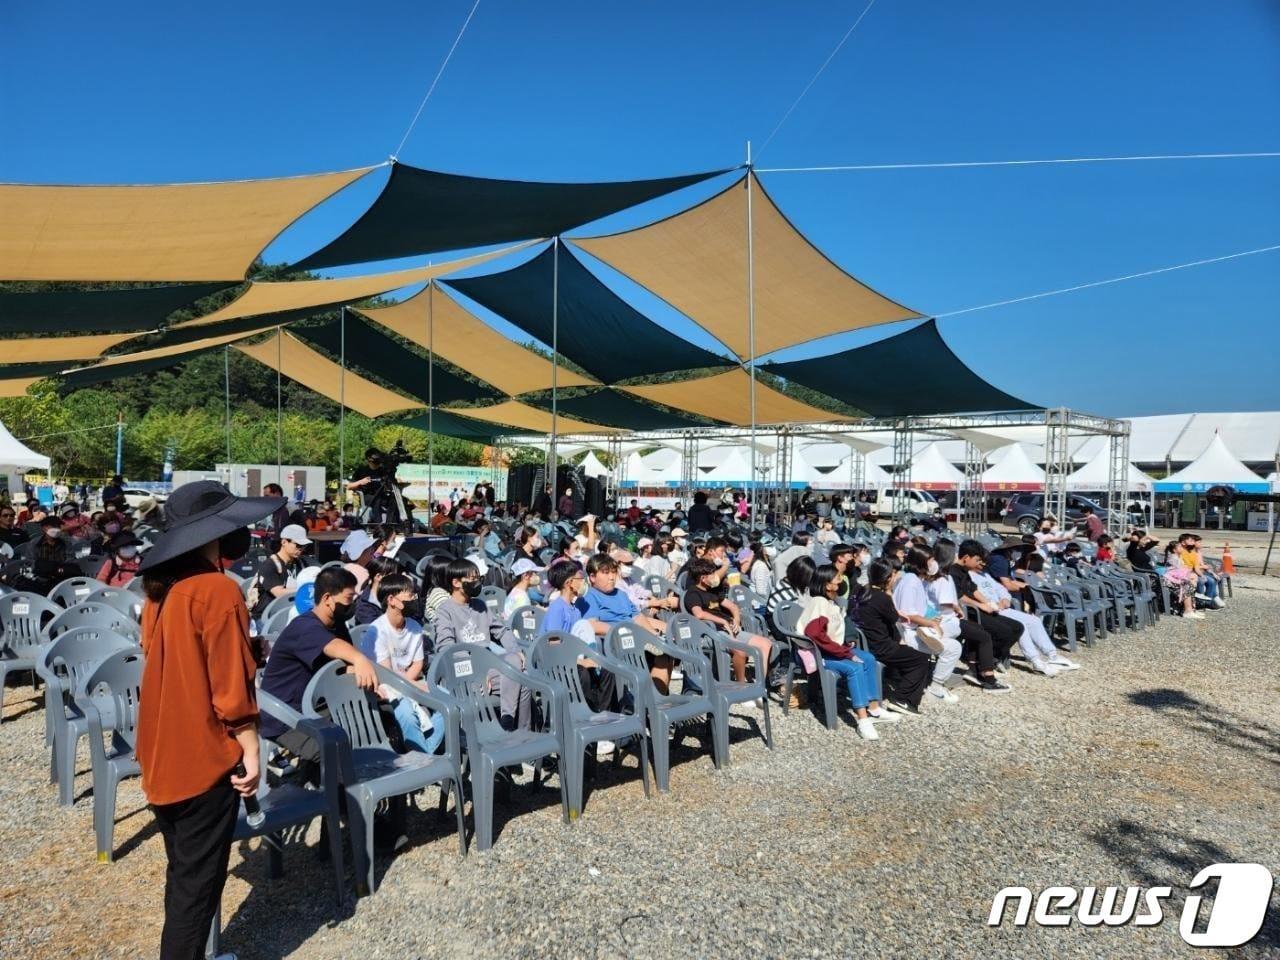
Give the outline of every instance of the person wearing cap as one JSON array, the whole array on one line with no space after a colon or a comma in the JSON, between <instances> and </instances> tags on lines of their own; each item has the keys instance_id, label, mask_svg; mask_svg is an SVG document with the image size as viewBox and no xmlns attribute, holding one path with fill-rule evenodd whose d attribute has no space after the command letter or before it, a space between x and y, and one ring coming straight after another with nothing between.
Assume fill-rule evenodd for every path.
<instances>
[{"instance_id":1,"label":"person wearing cap","mask_svg":"<svg viewBox=\"0 0 1280 960\"><path fill-rule=\"evenodd\" d=\"M165 917L159 953L162 958L200 958L223 889L241 797L255 794L260 776L255 685L256 662L250 646L248 611L238 585L222 573L222 562L243 557L251 542L248 525L264 519L280 502L274 498L238 498L217 481L199 481L178 487L166 503L167 526L141 564L145 598L142 614L142 645L145 657L139 704L136 747L142 786L163 836L168 865L164 899Z\"/></svg>"},{"instance_id":2,"label":"person wearing cap","mask_svg":"<svg viewBox=\"0 0 1280 960\"><path fill-rule=\"evenodd\" d=\"M62 504L59 511L63 524L63 536L82 540L88 536L87 531L91 524L89 518L81 515L78 507L72 503Z\"/></svg>"},{"instance_id":3,"label":"person wearing cap","mask_svg":"<svg viewBox=\"0 0 1280 960\"><path fill-rule=\"evenodd\" d=\"M123 588L133 580L140 566L139 549L142 541L130 531L121 531L114 534L107 542L109 556L96 575L96 579L109 587Z\"/></svg>"},{"instance_id":4,"label":"person wearing cap","mask_svg":"<svg viewBox=\"0 0 1280 960\"><path fill-rule=\"evenodd\" d=\"M302 568L301 558L307 546L312 543L302 525L288 524L280 532L281 543L277 551L263 560L255 576L256 597L250 612L253 619L259 621L272 600L288 592Z\"/></svg>"},{"instance_id":5,"label":"person wearing cap","mask_svg":"<svg viewBox=\"0 0 1280 960\"><path fill-rule=\"evenodd\" d=\"M529 559L518 559L512 568L514 579L508 590L504 608L504 615L508 621L516 610L533 602L529 590L540 582L543 568Z\"/></svg>"},{"instance_id":6,"label":"person wearing cap","mask_svg":"<svg viewBox=\"0 0 1280 960\"><path fill-rule=\"evenodd\" d=\"M15 509L12 504L6 502L0 506L0 544L6 544L12 549L28 542L29 536L17 526Z\"/></svg>"},{"instance_id":7,"label":"person wearing cap","mask_svg":"<svg viewBox=\"0 0 1280 960\"><path fill-rule=\"evenodd\" d=\"M639 572L642 577L654 575L666 577L669 571L669 564L664 558L655 556L654 551L654 540L650 537L646 536L638 539L636 543L636 554L633 565Z\"/></svg>"}]
</instances>

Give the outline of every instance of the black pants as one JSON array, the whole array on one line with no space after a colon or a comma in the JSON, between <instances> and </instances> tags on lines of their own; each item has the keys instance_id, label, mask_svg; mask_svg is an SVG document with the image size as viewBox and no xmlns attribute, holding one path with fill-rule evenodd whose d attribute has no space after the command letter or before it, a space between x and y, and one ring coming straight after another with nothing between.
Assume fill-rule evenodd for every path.
<instances>
[{"instance_id":1,"label":"black pants","mask_svg":"<svg viewBox=\"0 0 1280 960\"><path fill-rule=\"evenodd\" d=\"M974 668L979 675L994 673L995 659L993 653L993 639L988 631L971 620L962 620L960 624L959 638L964 648L964 657Z\"/></svg>"},{"instance_id":2,"label":"black pants","mask_svg":"<svg viewBox=\"0 0 1280 960\"><path fill-rule=\"evenodd\" d=\"M1007 658L1012 647L1019 641L1025 628L1017 621L997 615L992 615L982 611L977 611L978 625L991 636L992 644L992 654L997 661L1003 660Z\"/></svg>"},{"instance_id":3,"label":"black pants","mask_svg":"<svg viewBox=\"0 0 1280 960\"><path fill-rule=\"evenodd\" d=\"M904 644L871 644L872 653L883 667L883 698L918 706L931 675L933 659L930 655Z\"/></svg>"},{"instance_id":4,"label":"black pants","mask_svg":"<svg viewBox=\"0 0 1280 960\"><path fill-rule=\"evenodd\" d=\"M165 918L160 947L160 960L202 960L212 919L219 905L226 878L233 833L236 824L240 801L229 780L230 770L211 789L190 799L167 805L152 805L163 837L168 861L165 892Z\"/></svg>"}]
</instances>

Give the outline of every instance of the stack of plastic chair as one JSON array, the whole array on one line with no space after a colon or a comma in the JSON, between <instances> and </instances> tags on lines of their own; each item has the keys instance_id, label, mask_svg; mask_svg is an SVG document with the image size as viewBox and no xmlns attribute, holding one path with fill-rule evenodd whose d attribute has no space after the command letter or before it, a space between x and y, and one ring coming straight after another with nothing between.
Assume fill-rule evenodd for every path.
<instances>
[{"instance_id":1,"label":"stack of plastic chair","mask_svg":"<svg viewBox=\"0 0 1280 960\"><path fill-rule=\"evenodd\" d=\"M136 650L123 650L111 655L94 669L76 690L74 703L85 718L89 737L93 776L94 826L97 843L97 858L101 863L113 860L113 842L117 788L121 780L141 773L135 754L141 683L144 661L142 653ZM104 734L111 733L111 746L104 745Z\"/></svg>"},{"instance_id":2,"label":"stack of plastic chair","mask_svg":"<svg viewBox=\"0 0 1280 960\"><path fill-rule=\"evenodd\" d=\"M824 725L829 730L835 730L837 722L838 686L835 675L826 669L820 651L799 629L798 624L803 608L797 601L788 601L778 606L774 614L775 626L789 644L791 657L782 695L784 715L789 713L790 699L795 677L803 668L802 651L811 655L815 665L812 677L817 679L816 685L810 680L809 685L811 690L816 687L822 699Z\"/></svg>"},{"instance_id":3,"label":"stack of plastic chair","mask_svg":"<svg viewBox=\"0 0 1280 960\"><path fill-rule=\"evenodd\" d=\"M647 675L648 666L643 653L647 648L678 661L685 676L693 678L700 693L661 693L652 681L641 685L639 697L647 716L656 782L661 793L669 791L670 747L670 731L677 726L702 717L711 741L714 764L718 770L722 764L722 756L716 746L714 727L714 708L708 693L713 681L711 665L700 653L670 643L631 622L624 622L613 626L605 640L605 653Z\"/></svg>"},{"instance_id":4,"label":"stack of plastic chair","mask_svg":"<svg viewBox=\"0 0 1280 960\"><path fill-rule=\"evenodd\" d=\"M552 632L539 637L529 654L529 669L532 674L558 687L563 693L559 722L565 750L560 774L568 792L570 821L576 820L582 811L585 773L584 755L589 747L601 740L616 741L615 763L620 762L623 750L622 742L631 737L637 745L640 769L645 795L649 796L648 758L649 750L644 708L638 693L650 679L633 667L608 657L568 633ZM619 689L632 691L630 711L595 711L587 704L579 673L579 660L589 660L596 668L615 674Z\"/></svg>"},{"instance_id":5,"label":"stack of plastic chair","mask_svg":"<svg viewBox=\"0 0 1280 960\"><path fill-rule=\"evenodd\" d=\"M437 652L430 667L429 685L448 694L445 700L459 711L470 775L474 829L479 850L488 850L492 844L495 780L500 768L527 763L537 764L553 754L560 758L562 769L565 762L564 740L560 732L564 693L545 680L517 670L500 657L480 645L457 643ZM545 730L505 730L501 723L497 696L489 693L488 678L492 672L540 693L546 706ZM569 817L567 778L562 771L560 778L562 811L565 822Z\"/></svg>"},{"instance_id":6,"label":"stack of plastic chair","mask_svg":"<svg viewBox=\"0 0 1280 960\"><path fill-rule=\"evenodd\" d=\"M60 612L57 617L45 627L45 634L50 641L70 630L80 628L88 628L104 632L115 633L130 639L137 643L141 637L140 625L128 613L123 613L112 606L92 600L75 605Z\"/></svg>"},{"instance_id":7,"label":"stack of plastic chair","mask_svg":"<svg viewBox=\"0 0 1280 960\"><path fill-rule=\"evenodd\" d=\"M95 579L88 577L78 577L65 580L58 584L49 594L49 599L65 608L70 607L85 601L94 593L105 589L105 585Z\"/></svg>"},{"instance_id":8,"label":"stack of plastic chair","mask_svg":"<svg viewBox=\"0 0 1280 960\"><path fill-rule=\"evenodd\" d=\"M140 622L143 598L122 588L112 587L106 587L90 595L90 602L108 605L129 616L135 621Z\"/></svg>"},{"instance_id":9,"label":"stack of plastic chair","mask_svg":"<svg viewBox=\"0 0 1280 960\"><path fill-rule=\"evenodd\" d=\"M41 646L46 640L46 627L63 611L60 606L37 594L19 592L0 596L0 709L3 708L6 678L9 673L26 670L34 673Z\"/></svg>"},{"instance_id":10,"label":"stack of plastic chair","mask_svg":"<svg viewBox=\"0 0 1280 960\"><path fill-rule=\"evenodd\" d=\"M763 701L763 735L768 748L773 749L770 710L766 683L767 663L763 663L760 651L715 629L709 624L688 615L680 615L672 619L669 628L669 635L676 644L689 650L709 655L713 662L714 679L708 691L714 708L715 735L718 742L718 751L726 765L730 762L729 719L731 705L758 700ZM755 669L754 677L742 683L732 678L730 651L740 652L754 661Z\"/></svg>"},{"instance_id":11,"label":"stack of plastic chair","mask_svg":"<svg viewBox=\"0 0 1280 960\"><path fill-rule=\"evenodd\" d=\"M415 751L401 754L393 750L371 695L360 689L344 663L333 661L325 665L310 681L302 697L303 716L315 718L327 714L331 721L343 730L350 742L350 753L340 759L359 895L371 893L376 889L373 854L374 842L374 813L380 801L393 799L397 820L402 820L407 795L435 784L440 787L443 808L446 787L454 793L461 853L466 852L462 807L459 720L459 711L450 699L423 690L398 675L375 664L377 680L400 696L432 710L446 726L443 754L430 755Z\"/></svg>"}]
</instances>

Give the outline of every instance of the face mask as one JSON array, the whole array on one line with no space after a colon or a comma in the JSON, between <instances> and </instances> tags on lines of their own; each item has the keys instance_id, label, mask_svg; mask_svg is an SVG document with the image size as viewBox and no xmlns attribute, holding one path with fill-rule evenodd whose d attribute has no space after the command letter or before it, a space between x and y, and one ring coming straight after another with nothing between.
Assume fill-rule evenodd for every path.
<instances>
[{"instance_id":1,"label":"face mask","mask_svg":"<svg viewBox=\"0 0 1280 960\"><path fill-rule=\"evenodd\" d=\"M354 603L335 603L333 609L334 622L338 624L345 624L351 617Z\"/></svg>"},{"instance_id":2,"label":"face mask","mask_svg":"<svg viewBox=\"0 0 1280 960\"><path fill-rule=\"evenodd\" d=\"M63 534L63 530L60 528L49 528L46 532L48 537L55 540L61 538Z\"/></svg>"},{"instance_id":3,"label":"face mask","mask_svg":"<svg viewBox=\"0 0 1280 960\"><path fill-rule=\"evenodd\" d=\"M135 546L127 546L125 547L121 547L118 551L118 555L121 559L128 560L132 559L138 555L138 548Z\"/></svg>"},{"instance_id":4,"label":"face mask","mask_svg":"<svg viewBox=\"0 0 1280 960\"><path fill-rule=\"evenodd\" d=\"M248 527L239 529L219 539L219 554L223 559L232 560L237 560L246 555L251 544L251 536Z\"/></svg>"},{"instance_id":5,"label":"face mask","mask_svg":"<svg viewBox=\"0 0 1280 960\"><path fill-rule=\"evenodd\" d=\"M936 559L930 558L926 568L928 575L932 576L936 576L939 570L939 566Z\"/></svg>"},{"instance_id":6,"label":"face mask","mask_svg":"<svg viewBox=\"0 0 1280 960\"><path fill-rule=\"evenodd\" d=\"M631 577L633 567L631 565L622 565L619 570L619 574L623 579Z\"/></svg>"},{"instance_id":7,"label":"face mask","mask_svg":"<svg viewBox=\"0 0 1280 960\"><path fill-rule=\"evenodd\" d=\"M585 579L575 581L573 589L576 595L581 597L585 595L588 589L588 585Z\"/></svg>"},{"instance_id":8,"label":"face mask","mask_svg":"<svg viewBox=\"0 0 1280 960\"><path fill-rule=\"evenodd\" d=\"M474 599L479 597L482 588L479 580L473 581L464 581L462 585L465 596L469 599Z\"/></svg>"},{"instance_id":9,"label":"face mask","mask_svg":"<svg viewBox=\"0 0 1280 960\"><path fill-rule=\"evenodd\" d=\"M722 579L718 576L714 576L709 578L707 582L710 589L715 589L719 587Z\"/></svg>"}]
</instances>

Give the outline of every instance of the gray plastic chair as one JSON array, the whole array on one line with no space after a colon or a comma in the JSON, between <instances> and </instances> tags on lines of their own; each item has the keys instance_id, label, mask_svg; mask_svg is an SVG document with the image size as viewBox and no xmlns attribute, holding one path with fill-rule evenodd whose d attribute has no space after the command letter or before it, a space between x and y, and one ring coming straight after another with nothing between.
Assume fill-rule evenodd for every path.
<instances>
[{"instance_id":1,"label":"gray plastic chair","mask_svg":"<svg viewBox=\"0 0 1280 960\"><path fill-rule=\"evenodd\" d=\"M132 617L105 603L90 601L63 610L45 629L48 639L53 640L69 630L79 628L88 628L116 633L140 643L140 626Z\"/></svg>"},{"instance_id":2,"label":"gray plastic chair","mask_svg":"<svg viewBox=\"0 0 1280 960\"><path fill-rule=\"evenodd\" d=\"M668 627L668 635L676 645L705 655L709 652L714 664L714 678L708 691L714 708L715 732L718 744L718 751L726 765L730 763L729 718L731 705L758 700L763 700L763 734L767 748L773 749L768 693L766 682L767 666L758 650L715 629L709 624L690 615L682 614L673 618ZM738 651L755 661L755 678L739 683L732 678L730 651Z\"/></svg>"},{"instance_id":3,"label":"gray plastic chair","mask_svg":"<svg viewBox=\"0 0 1280 960\"><path fill-rule=\"evenodd\" d=\"M94 826L97 843L98 862L110 862L113 858L113 842L117 788L122 779L139 775L140 771L135 752L141 681L144 663L142 652L135 650L123 650L111 655L89 675L75 693L75 704L87 720L93 775ZM111 735L111 746L104 745L104 734L109 731Z\"/></svg>"},{"instance_id":4,"label":"gray plastic chair","mask_svg":"<svg viewBox=\"0 0 1280 960\"><path fill-rule=\"evenodd\" d=\"M144 594L144 582L142 576L136 576L129 581L125 588L126 592L140 596Z\"/></svg>"},{"instance_id":5,"label":"gray plastic chair","mask_svg":"<svg viewBox=\"0 0 1280 960\"><path fill-rule=\"evenodd\" d=\"M661 792L669 792L670 748L670 732L673 727L702 717L710 736L714 766L719 770L723 758L716 744L714 710L708 690L713 680L710 662L700 654L686 648L674 646L632 622L615 624L605 639L606 654L648 675L649 668L644 656L645 648L649 647L678 661L685 676L692 676L701 693L660 693L654 683L642 684L639 694L647 715L656 784Z\"/></svg>"},{"instance_id":6,"label":"gray plastic chair","mask_svg":"<svg viewBox=\"0 0 1280 960\"><path fill-rule=\"evenodd\" d=\"M273 616L278 615L280 611L293 609L297 590L288 590L283 594L274 598L265 608L259 620L264 623L270 622Z\"/></svg>"},{"instance_id":7,"label":"gray plastic chair","mask_svg":"<svg viewBox=\"0 0 1280 960\"><path fill-rule=\"evenodd\" d=\"M3 707L7 673L25 670L33 671L33 687L35 680L35 669L42 645L46 641L45 628L63 611L60 606L37 594L21 592L0 596L0 711Z\"/></svg>"},{"instance_id":8,"label":"gray plastic chair","mask_svg":"<svg viewBox=\"0 0 1280 960\"><path fill-rule=\"evenodd\" d=\"M811 653L815 662L814 676L818 680L817 684L810 683L810 690L816 689L822 700L824 725L829 731L837 728L838 683L834 674L826 669L819 649L798 628L799 619L803 611L801 604L795 601L786 601L777 607L774 614L774 625L790 646L790 660L782 694L783 715L789 715L790 699L795 677L802 669L803 662L798 654L803 650Z\"/></svg>"},{"instance_id":9,"label":"gray plastic chair","mask_svg":"<svg viewBox=\"0 0 1280 960\"><path fill-rule=\"evenodd\" d=\"M484 603L492 616L500 621L504 619L504 610L507 594L503 588L495 586L486 586L481 589L480 598Z\"/></svg>"},{"instance_id":10,"label":"gray plastic chair","mask_svg":"<svg viewBox=\"0 0 1280 960\"><path fill-rule=\"evenodd\" d=\"M97 580L89 577L76 577L61 581L49 594L50 600L64 607L69 607L85 601L93 594L106 588L104 584Z\"/></svg>"},{"instance_id":11,"label":"gray plastic chair","mask_svg":"<svg viewBox=\"0 0 1280 960\"><path fill-rule=\"evenodd\" d=\"M108 605L129 616L135 621L140 622L143 598L138 595L116 587L106 587L91 595L90 602Z\"/></svg>"},{"instance_id":12,"label":"gray plastic chair","mask_svg":"<svg viewBox=\"0 0 1280 960\"><path fill-rule=\"evenodd\" d=\"M510 618L509 625L515 635L520 646L527 649L532 646L540 634L545 612L542 608L532 605L526 605L516 609Z\"/></svg>"},{"instance_id":13,"label":"gray plastic chair","mask_svg":"<svg viewBox=\"0 0 1280 960\"><path fill-rule=\"evenodd\" d=\"M529 653L529 672L554 684L564 693L560 722L565 748L562 770L562 781L567 778L570 822L582 813L585 771L584 754L589 746L601 740L621 741L634 737L639 746L639 763L645 796L650 796L648 769L648 737L643 706L638 694L649 677L633 667L605 656L569 633L556 631L540 636ZM617 678L620 690L624 687L633 692L631 711L593 711L586 701L579 673L579 659L588 659ZM619 759L623 747L619 744L614 756Z\"/></svg>"},{"instance_id":14,"label":"gray plastic chair","mask_svg":"<svg viewBox=\"0 0 1280 960\"><path fill-rule=\"evenodd\" d=\"M288 603L277 607L272 613L264 615L260 620L259 633L263 636L276 637L289 623L295 612L292 599Z\"/></svg>"},{"instance_id":15,"label":"gray plastic chair","mask_svg":"<svg viewBox=\"0 0 1280 960\"><path fill-rule=\"evenodd\" d=\"M348 631L352 644L371 660L376 661L376 631L372 623L360 624L350 627Z\"/></svg>"},{"instance_id":16,"label":"gray plastic chair","mask_svg":"<svg viewBox=\"0 0 1280 960\"><path fill-rule=\"evenodd\" d=\"M515 669L502 658L477 644L451 644L433 658L429 675L429 686L446 692L459 710L470 774L473 824L478 848L485 851L492 846L494 782L500 768L529 762L541 766L541 761L553 754L559 757L562 771L565 763L565 748L559 718L563 716L563 692L547 681ZM545 730L506 730L501 726L498 698L488 693L488 677L494 673L516 681L543 696L546 705ZM569 807L566 775L559 777L563 818L568 823Z\"/></svg>"},{"instance_id":17,"label":"gray plastic chair","mask_svg":"<svg viewBox=\"0 0 1280 960\"><path fill-rule=\"evenodd\" d=\"M430 709L447 726L442 755L429 755L416 751L400 754L393 749L371 695L357 687L345 663L333 661L325 665L310 681L302 698L303 716L328 718L343 730L351 743L350 757L342 761L342 782L346 795L358 895L372 894L376 888L374 868L374 813L380 801L397 799L393 805L397 819L402 819L407 795L432 785L439 785L443 796L447 786L454 794L461 852L466 853L465 834L462 810L459 711L454 702L434 692L429 693L375 664L378 681L394 689L398 694Z\"/></svg>"},{"instance_id":18,"label":"gray plastic chair","mask_svg":"<svg viewBox=\"0 0 1280 960\"><path fill-rule=\"evenodd\" d=\"M79 741L88 734L88 722L74 700L75 692L95 669L110 656L121 651L137 651L137 644L127 637L94 627L81 627L67 630L43 647L35 669L45 683L46 743L51 747L50 760L51 782L57 782L59 805L70 806L74 803L74 781ZM100 717L104 730L114 726L114 717Z\"/></svg>"}]
</instances>

